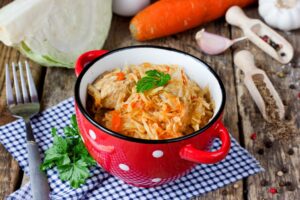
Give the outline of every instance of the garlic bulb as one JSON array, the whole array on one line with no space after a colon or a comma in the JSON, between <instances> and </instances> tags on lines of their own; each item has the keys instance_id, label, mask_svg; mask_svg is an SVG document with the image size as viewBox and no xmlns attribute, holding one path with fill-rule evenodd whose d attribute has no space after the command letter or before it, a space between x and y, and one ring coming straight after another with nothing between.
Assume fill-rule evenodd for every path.
<instances>
[{"instance_id":1,"label":"garlic bulb","mask_svg":"<svg viewBox=\"0 0 300 200\"><path fill-rule=\"evenodd\" d=\"M112 5L113 11L114 13L121 16L128 17L133 16L141 10L148 6L151 2L150 0L113 0L113 7Z\"/></svg>"},{"instance_id":2,"label":"garlic bulb","mask_svg":"<svg viewBox=\"0 0 300 200\"><path fill-rule=\"evenodd\" d=\"M260 16L264 19L266 23L273 27L283 30L288 31L300 28L300 0L259 0L259 12Z\"/></svg>"}]
</instances>

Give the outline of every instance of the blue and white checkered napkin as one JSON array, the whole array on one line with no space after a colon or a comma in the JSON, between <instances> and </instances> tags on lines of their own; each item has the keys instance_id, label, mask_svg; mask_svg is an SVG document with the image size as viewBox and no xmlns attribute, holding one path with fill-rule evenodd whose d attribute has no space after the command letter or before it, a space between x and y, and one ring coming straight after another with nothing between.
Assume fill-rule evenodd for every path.
<instances>
[{"instance_id":1,"label":"blue and white checkered napkin","mask_svg":"<svg viewBox=\"0 0 300 200\"><path fill-rule=\"evenodd\" d=\"M56 169L52 169L47 171L49 181L51 189L51 199L65 199L69 200L74 199L118 199L133 199L163 199L189 199L216 189L263 170L255 159L232 138L232 144L230 152L224 161L213 165L197 165L190 173L174 182L158 187L146 189L131 186L116 178L106 172L98 166L92 169L92 176L87 180L86 184L77 189L72 189L69 184L60 180ZM70 98L47 110L32 119L33 131L41 153L51 146L52 140L50 132L51 127L55 127L60 130L68 124L70 117L74 112L74 99ZM28 167L24 125L21 119L1 127L0 128L0 141L5 147L19 163L20 167L28 174ZM28 184L23 187L6 198L8 199L28 200L31 199L30 185ZM213 149L217 149L221 143L217 139L213 145Z\"/></svg>"}]
</instances>

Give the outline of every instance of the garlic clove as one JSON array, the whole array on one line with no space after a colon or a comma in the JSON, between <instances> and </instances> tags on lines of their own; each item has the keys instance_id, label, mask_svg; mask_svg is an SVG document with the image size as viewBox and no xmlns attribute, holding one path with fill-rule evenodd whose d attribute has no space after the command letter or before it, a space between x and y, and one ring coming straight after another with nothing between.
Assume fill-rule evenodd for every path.
<instances>
[{"instance_id":1,"label":"garlic clove","mask_svg":"<svg viewBox=\"0 0 300 200\"><path fill-rule=\"evenodd\" d=\"M198 45L201 51L209 55L216 55L221 53L228 49L234 42L231 40L225 37L224 37L214 34L207 32L203 29L199 31L198 31L195 37Z\"/></svg>"}]
</instances>

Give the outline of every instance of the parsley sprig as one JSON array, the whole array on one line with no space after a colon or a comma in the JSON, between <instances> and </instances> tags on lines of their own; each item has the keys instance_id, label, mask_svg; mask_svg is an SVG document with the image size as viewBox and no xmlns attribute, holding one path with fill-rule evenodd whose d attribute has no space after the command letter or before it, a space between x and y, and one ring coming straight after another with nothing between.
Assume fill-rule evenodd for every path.
<instances>
[{"instance_id":1,"label":"parsley sprig","mask_svg":"<svg viewBox=\"0 0 300 200\"><path fill-rule=\"evenodd\" d=\"M73 114L70 121L71 125L64 128L64 136L57 135L57 130L54 128L52 128L53 144L45 153L45 157L43 162L41 166L41 170L45 170L56 166L59 173L59 178L64 181L69 181L70 185L74 188L78 188L81 184L85 183L86 179L90 176L89 167L96 164L95 160L90 156L81 139L79 133L78 127L75 116Z\"/></svg>"},{"instance_id":2,"label":"parsley sprig","mask_svg":"<svg viewBox=\"0 0 300 200\"><path fill-rule=\"evenodd\" d=\"M148 70L150 71L146 71L146 76L142 78L138 81L136 86L137 92L143 92L152 89L156 87L160 87L161 86L166 85L171 78L171 76L162 72L155 70Z\"/></svg>"}]
</instances>

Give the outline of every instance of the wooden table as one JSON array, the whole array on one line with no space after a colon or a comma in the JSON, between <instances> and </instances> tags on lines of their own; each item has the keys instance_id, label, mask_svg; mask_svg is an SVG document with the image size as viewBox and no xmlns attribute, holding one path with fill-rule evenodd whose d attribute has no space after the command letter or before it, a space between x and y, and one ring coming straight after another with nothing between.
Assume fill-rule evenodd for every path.
<instances>
[{"instance_id":1,"label":"wooden table","mask_svg":"<svg viewBox=\"0 0 300 200\"><path fill-rule=\"evenodd\" d=\"M268 199L293 200L300 199L300 145L299 129L300 125L300 99L299 95L300 85L295 89L289 89L290 84L300 79L300 30L289 33L279 32L289 40L296 49L294 62L285 71L285 77L279 78L277 73L283 70L282 65L268 56L248 42L242 42L219 56L207 56L198 51L194 38L196 31L204 27L207 31L233 38L241 36L241 31L226 24L223 18L208 24L189 31L165 38L143 43L147 44L171 47L185 51L202 59L211 65L220 76L226 88L227 96L227 102L224 117L225 124L234 137L251 153L257 158L266 171L237 182L233 184L209 193L195 199L226 199L235 200L242 199L247 200ZM277 131L272 125L266 123L250 96L243 83L243 75L233 63L234 52L242 49L249 49L255 56L258 65L267 73L286 105L286 120L292 127L297 129L298 136L291 138L286 142L275 141L271 148L265 148L263 139ZM50 107L67 98L73 96L73 89L76 78L72 69L54 68L46 68L30 62L35 82L38 87L43 109ZM23 183L28 181L16 162L0 144L0 199L18 189ZM5 106L5 71L4 64L26 59L19 52L12 48L0 44L0 126L15 120ZM142 44L132 39L128 30L129 19L115 16L114 15L109 36L104 47L109 50L121 47ZM251 17L258 17L257 8L249 8L246 12ZM268 191L271 186L277 188L278 194L271 195ZM278 186L285 182L291 182L292 186ZM250 139L253 133L257 134L257 140ZM262 179L268 182L267 186L261 186ZM0 1L1 7L10 1ZM283 176L277 176L278 171L284 171Z\"/></svg>"}]
</instances>

